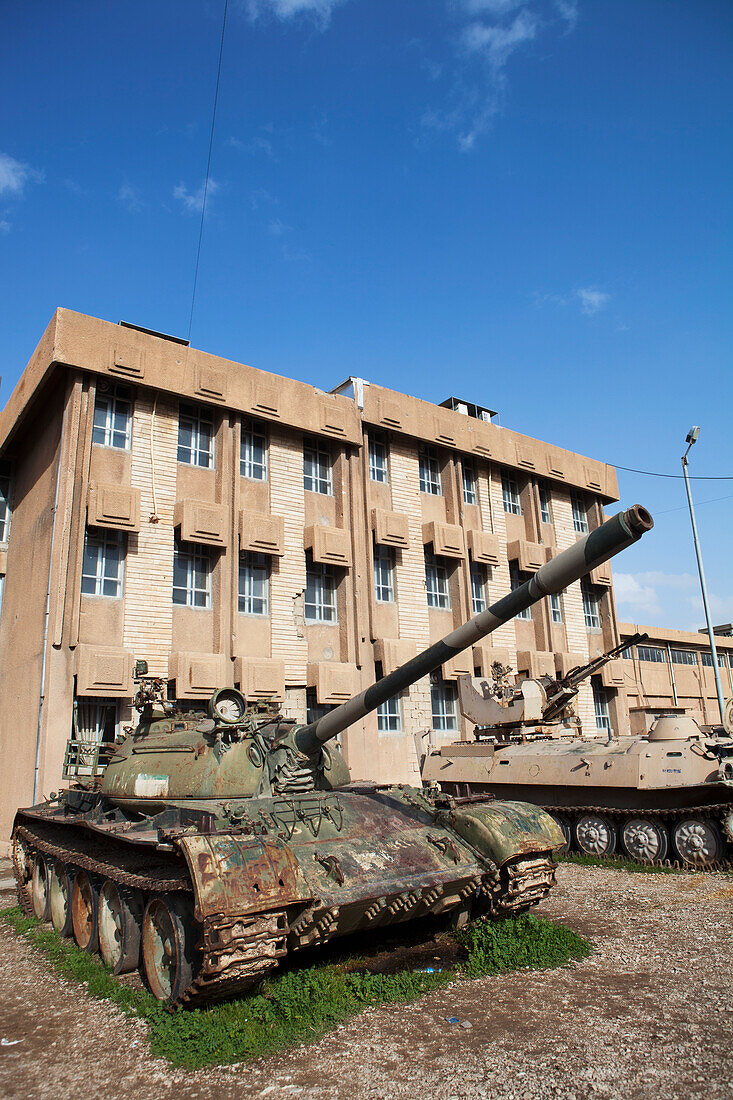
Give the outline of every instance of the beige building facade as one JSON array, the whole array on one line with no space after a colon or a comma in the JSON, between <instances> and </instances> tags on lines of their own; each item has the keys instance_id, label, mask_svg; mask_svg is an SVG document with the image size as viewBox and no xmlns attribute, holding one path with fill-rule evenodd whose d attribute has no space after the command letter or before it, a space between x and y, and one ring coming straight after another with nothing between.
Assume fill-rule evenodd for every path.
<instances>
[{"instance_id":1,"label":"beige building facade","mask_svg":"<svg viewBox=\"0 0 733 1100\"><path fill-rule=\"evenodd\" d=\"M352 378L331 393L190 348L180 340L58 309L0 417L0 568L3 577L0 622L0 840L7 837L14 810L59 787L67 738L112 739L133 721L133 661L142 657L183 704L204 701L219 686L238 685L250 701L276 699L287 715L303 720L348 698L495 600L603 519L603 509L619 497L614 468L498 426L491 411L453 398L440 406ZM456 702L455 677L466 672L486 673L496 658L527 675L563 672L618 642L610 566L502 628L489 639L344 733L341 742L354 777L391 781L418 780L416 736L428 731L434 743L467 735ZM580 690L579 711L584 725L626 731L626 661L614 661Z\"/></svg>"},{"instance_id":2,"label":"beige building facade","mask_svg":"<svg viewBox=\"0 0 733 1100\"><path fill-rule=\"evenodd\" d=\"M712 657L707 631L691 632L620 622L619 627L621 642L637 633L647 633L648 641L634 647L618 662L624 677L624 688L628 702L631 730L635 733L646 733L652 721L661 713L685 713L702 725L718 725L720 720ZM733 635L720 634L715 640L722 691L725 699L733 697Z\"/></svg>"}]
</instances>

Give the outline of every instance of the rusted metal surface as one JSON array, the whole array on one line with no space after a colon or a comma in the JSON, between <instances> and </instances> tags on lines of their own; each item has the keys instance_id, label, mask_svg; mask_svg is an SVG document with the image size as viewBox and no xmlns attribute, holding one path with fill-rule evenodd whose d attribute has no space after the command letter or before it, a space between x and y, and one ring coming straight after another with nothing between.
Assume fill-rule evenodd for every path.
<instances>
[{"instance_id":1,"label":"rusted metal surface","mask_svg":"<svg viewBox=\"0 0 733 1100\"><path fill-rule=\"evenodd\" d=\"M276 838L223 835L210 836L193 834L181 836L177 842L186 859L194 886L197 920L202 921L209 916L248 915L311 900L312 896L304 879L293 851Z\"/></svg>"}]
</instances>

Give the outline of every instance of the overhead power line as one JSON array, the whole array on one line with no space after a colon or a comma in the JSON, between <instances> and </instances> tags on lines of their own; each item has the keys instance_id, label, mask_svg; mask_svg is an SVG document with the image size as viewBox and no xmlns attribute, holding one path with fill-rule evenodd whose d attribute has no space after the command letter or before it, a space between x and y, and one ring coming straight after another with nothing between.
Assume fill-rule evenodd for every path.
<instances>
[{"instance_id":1,"label":"overhead power line","mask_svg":"<svg viewBox=\"0 0 733 1100\"><path fill-rule=\"evenodd\" d=\"M201 218L195 266L188 332L188 339L190 344L200 258L204 225L208 187L209 183L216 115L218 99L228 5L228 0L225 0L222 24L219 55L215 91L213 105L206 173L203 192Z\"/></svg>"},{"instance_id":2,"label":"overhead power line","mask_svg":"<svg viewBox=\"0 0 733 1100\"><path fill-rule=\"evenodd\" d=\"M615 469L644 475L672 479L683 480L683 475L666 473L654 472L621 466L613 464ZM733 475L717 476L695 475L690 475L690 478L696 480L733 481Z\"/></svg>"}]
</instances>

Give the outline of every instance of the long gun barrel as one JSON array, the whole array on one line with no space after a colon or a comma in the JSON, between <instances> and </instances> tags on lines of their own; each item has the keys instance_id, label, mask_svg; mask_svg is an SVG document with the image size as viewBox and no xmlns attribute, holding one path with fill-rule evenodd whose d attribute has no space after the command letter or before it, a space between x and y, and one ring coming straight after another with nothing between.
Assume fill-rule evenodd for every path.
<instances>
[{"instance_id":1,"label":"long gun barrel","mask_svg":"<svg viewBox=\"0 0 733 1100\"><path fill-rule=\"evenodd\" d=\"M318 720L298 729L295 735L297 747L309 756L317 753L323 743L333 738L349 726L489 634L544 597L558 593L640 539L642 535L653 527L653 518L642 506L636 505L625 512L619 513L541 567L528 581L397 669Z\"/></svg>"},{"instance_id":2,"label":"long gun barrel","mask_svg":"<svg viewBox=\"0 0 733 1100\"><path fill-rule=\"evenodd\" d=\"M558 683L563 687L574 687L598 671L624 651L632 646L648 640L649 635L645 633L637 633L625 641L591 660L588 664L571 669Z\"/></svg>"}]
</instances>

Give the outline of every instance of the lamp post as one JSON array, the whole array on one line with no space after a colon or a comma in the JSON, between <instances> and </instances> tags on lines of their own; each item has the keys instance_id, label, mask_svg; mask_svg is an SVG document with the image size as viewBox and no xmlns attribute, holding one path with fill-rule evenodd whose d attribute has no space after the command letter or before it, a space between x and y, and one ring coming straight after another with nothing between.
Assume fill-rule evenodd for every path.
<instances>
[{"instance_id":1,"label":"lamp post","mask_svg":"<svg viewBox=\"0 0 733 1100\"><path fill-rule=\"evenodd\" d=\"M682 466L688 501L696 556L703 604L710 643L714 675L721 722L723 722L725 705L719 671L718 660L713 631L708 604L706 584L697 528L688 473L688 464L687 455L699 436L699 426L693 426L688 433L686 439L687 449L682 457Z\"/></svg>"}]
</instances>

